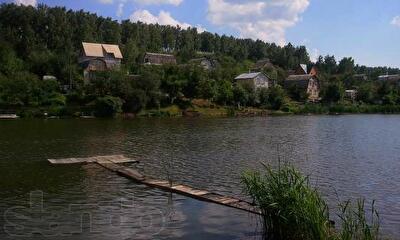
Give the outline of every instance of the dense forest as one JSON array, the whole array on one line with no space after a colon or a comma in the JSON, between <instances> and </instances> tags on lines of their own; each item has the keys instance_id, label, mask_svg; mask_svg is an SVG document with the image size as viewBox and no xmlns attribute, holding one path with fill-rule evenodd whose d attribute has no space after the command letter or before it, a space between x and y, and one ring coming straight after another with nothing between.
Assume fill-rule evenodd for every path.
<instances>
[{"instance_id":1,"label":"dense forest","mask_svg":"<svg viewBox=\"0 0 400 240\"><path fill-rule=\"evenodd\" d=\"M400 102L400 91L397 85L377 82L377 76L384 74L399 74L400 70L386 67L369 67L356 65L351 57L337 61L334 56L321 56L313 64L305 46L294 46L290 43L283 47L258 40L242 39L205 32L199 33L196 28L182 29L178 27L133 23L128 20L120 22L83 11L74 11L59 7L51 7L40 5L36 7L1 4L0 9L0 109L46 109L55 115L62 115L74 108L85 109L97 109L97 115L106 115L120 111L135 113L145 109L159 109L167 106L176 105L183 109L190 107L192 99L203 99L219 106L250 106L278 110L293 111L300 106L301 99L295 99L279 85L268 90L256 91L232 84L234 77L241 73L249 71L256 61L267 58L273 63L274 67L264 70L268 76L280 83L287 77L288 70L296 69L299 64L317 65L322 86L322 101L326 104L344 104L344 89L356 88L359 92L356 102L351 102L352 106L366 105L397 106ZM124 58L121 70L101 73L88 85L83 84L82 68L78 65L78 57L81 51L83 41L116 44L120 46ZM178 65L148 66L141 64L146 51L173 54L178 58ZM189 64L189 60L204 55L212 56L219 64L217 68L211 71L207 71L193 64ZM58 80L42 80L45 75L55 76ZM366 74L366 79L355 78L354 74ZM73 86L67 91L62 87L66 85ZM131 78L133 74L141 78Z\"/></svg>"}]
</instances>

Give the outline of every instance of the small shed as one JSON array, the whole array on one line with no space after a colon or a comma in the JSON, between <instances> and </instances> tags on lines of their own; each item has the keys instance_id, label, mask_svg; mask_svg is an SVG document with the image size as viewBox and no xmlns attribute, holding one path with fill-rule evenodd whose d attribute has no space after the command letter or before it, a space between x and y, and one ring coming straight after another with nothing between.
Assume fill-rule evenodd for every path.
<instances>
[{"instance_id":1,"label":"small shed","mask_svg":"<svg viewBox=\"0 0 400 240\"><path fill-rule=\"evenodd\" d=\"M264 88L268 88L272 86L274 84L264 73L260 72L255 72L253 73L244 73L236 77L235 80L237 84L246 85L256 89Z\"/></svg>"},{"instance_id":2,"label":"small shed","mask_svg":"<svg viewBox=\"0 0 400 240\"><path fill-rule=\"evenodd\" d=\"M218 66L218 62L215 60L210 58L205 57L192 59L189 62L189 63L194 64L196 64L200 66L205 70L212 70L216 68Z\"/></svg>"},{"instance_id":3,"label":"small shed","mask_svg":"<svg viewBox=\"0 0 400 240\"><path fill-rule=\"evenodd\" d=\"M266 58L267 59L263 59L256 62L252 70L256 71L260 71L259 72L267 68L272 68L275 66L271 63L270 59Z\"/></svg>"},{"instance_id":4,"label":"small shed","mask_svg":"<svg viewBox=\"0 0 400 240\"><path fill-rule=\"evenodd\" d=\"M50 75L44 75L42 79L45 81L48 80L56 80L58 79L54 76Z\"/></svg>"},{"instance_id":5,"label":"small shed","mask_svg":"<svg viewBox=\"0 0 400 240\"><path fill-rule=\"evenodd\" d=\"M355 101L357 97L357 90L353 89L347 89L349 90L345 90L345 98L352 101Z\"/></svg>"},{"instance_id":6,"label":"small shed","mask_svg":"<svg viewBox=\"0 0 400 240\"><path fill-rule=\"evenodd\" d=\"M167 54L153 53L147 52L144 57L144 64L153 65L158 65L171 64L175 64L177 63L176 59L174 55Z\"/></svg>"},{"instance_id":7,"label":"small shed","mask_svg":"<svg viewBox=\"0 0 400 240\"><path fill-rule=\"evenodd\" d=\"M366 81L368 80L368 76L365 74L354 74L353 77L355 80L360 81Z\"/></svg>"}]
</instances>

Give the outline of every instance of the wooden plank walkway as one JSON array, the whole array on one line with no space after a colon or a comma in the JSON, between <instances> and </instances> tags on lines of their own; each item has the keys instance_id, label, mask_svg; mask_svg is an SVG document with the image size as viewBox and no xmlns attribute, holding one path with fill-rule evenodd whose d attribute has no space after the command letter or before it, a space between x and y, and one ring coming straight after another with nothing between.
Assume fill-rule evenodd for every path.
<instances>
[{"instance_id":1,"label":"wooden plank walkway","mask_svg":"<svg viewBox=\"0 0 400 240\"><path fill-rule=\"evenodd\" d=\"M120 155L116 155L119 157L111 156L105 156L88 158L76 160L76 158L66 159L49 159L49 163L56 164L83 163L96 163L105 168L123 176L145 185L159 189L197 199L197 200L209 202L237 209L256 214L261 214L260 210L250 203L239 199L203 190L193 188L189 186L179 184L171 183L167 181L154 179L150 177L145 176L136 170L131 168L116 164L117 163L124 163L123 159L128 159Z\"/></svg>"},{"instance_id":2,"label":"wooden plank walkway","mask_svg":"<svg viewBox=\"0 0 400 240\"><path fill-rule=\"evenodd\" d=\"M115 163L124 163L139 162L136 160L128 158L123 155L110 155L108 156L99 156L83 158L75 158L55 159L48 159L49 162L53 164L68 164L89 163L98 163L102 162L106 163L110 162Z\"/></svg>"}]
</instances>

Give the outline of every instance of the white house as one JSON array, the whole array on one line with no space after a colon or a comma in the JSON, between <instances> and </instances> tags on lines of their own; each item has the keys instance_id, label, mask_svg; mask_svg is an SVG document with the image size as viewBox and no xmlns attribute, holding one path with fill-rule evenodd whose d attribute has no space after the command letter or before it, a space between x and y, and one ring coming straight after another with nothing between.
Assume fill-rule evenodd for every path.
<instances>
[{"instance_id":1,"label":"white house","mask_svg":"<svg viewBox=\"0 0 400 240\"><path fill-rule=\"evenodd\" d=\"M256 89L264 88L268 88L272 86L274 84L273 83L264 73L260 72L257 72L253 73L245 73L240 75L235 78L236 83L239 84L244 85L248 85Z\"/></svg>"}]
</instances>

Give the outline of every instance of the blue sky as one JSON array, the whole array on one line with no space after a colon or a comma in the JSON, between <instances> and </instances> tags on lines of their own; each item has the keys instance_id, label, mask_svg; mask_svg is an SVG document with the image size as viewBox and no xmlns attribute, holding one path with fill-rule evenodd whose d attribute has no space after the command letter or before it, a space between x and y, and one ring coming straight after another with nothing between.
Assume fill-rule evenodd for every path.
<instances>
[{"instance_id":1,"label":"blue sky","mask_svg":"<svg viewBox=\"0 0 400 240\"><path fill-rule=\"evenodd\" d=\"M195 26L202 30L241 37L254 39L259 38L265 41L283 44L290 42L295 45L306 45L312 58L320 55L333 54L338 59L349 56L354 57L357 63L372 66L387 66L400 67L400 0L257 0L88 0L84 1L78 0L0 0L0 2L16 2L20 4L31 4L44 3L51 6L63 6L74 9L82 9L119 20L124 19L139 20L145 22L175 25L179 23L182 27Z\"/></svg>"}]
</instances>

